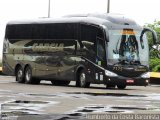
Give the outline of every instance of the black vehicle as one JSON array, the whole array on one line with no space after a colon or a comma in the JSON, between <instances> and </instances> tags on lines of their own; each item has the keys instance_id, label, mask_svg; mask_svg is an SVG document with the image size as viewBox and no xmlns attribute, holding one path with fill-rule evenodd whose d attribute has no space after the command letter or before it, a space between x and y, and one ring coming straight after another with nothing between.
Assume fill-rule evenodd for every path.
<instances>
[{"instance_id":1,"label":"black vehicle","mask_svg":"<svg viewBox=\"0 0 160 120\"><path fill-rule=\"evenodd\" d=\"M120 15L104 14L89 14L85 15L68 16L60 19L42 19L30 21L12 21L7 24L3 50L3 73L16 76L16 80L20 83L25 83L36 84L40 83L40 80L51 80L52 84L57 85L68 85L72 80L76 81L76 85L82 87L89 87L90 83L103 84L107 85L107 87L114 87L117 85L118 88L123 89L128 85L147 86L149 82L149 50L147 37L145 32L150 31L153 37L153 42L156 43L157 36L155 32L147 28L140 27L137 23L132 20Z\"/></svg>"}]
</instances>

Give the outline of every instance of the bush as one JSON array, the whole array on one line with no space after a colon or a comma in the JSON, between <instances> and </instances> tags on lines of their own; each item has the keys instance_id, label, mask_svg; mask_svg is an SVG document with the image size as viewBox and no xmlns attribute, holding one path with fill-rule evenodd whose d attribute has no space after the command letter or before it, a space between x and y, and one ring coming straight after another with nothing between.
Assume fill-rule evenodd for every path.
<instances>
[{"instance_id":1,"label":"bush","mask_svg":"<svg viewBox=\"0 0 160 120\"><path fill-rule=\"evenodd\" d=\"M153 58L155 59L150 59L150 67L151 71L156 72L160 71L160 59L158 58Z\"/></svg>"}]
</instances>

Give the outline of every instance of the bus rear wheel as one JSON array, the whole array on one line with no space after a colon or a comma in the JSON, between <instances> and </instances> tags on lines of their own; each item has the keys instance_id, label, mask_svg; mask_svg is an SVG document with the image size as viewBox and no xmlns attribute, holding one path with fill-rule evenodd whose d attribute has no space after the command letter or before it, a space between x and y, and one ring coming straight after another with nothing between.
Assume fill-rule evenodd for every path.
<instances>
[{"instance_id":1,"label":"bus rear wheel","mask_svg":"<svg viewBox=\"0 0 160 120\"><path fill-rule=\"evenodd\" d=\"M29 84L33 84L32 72L31 67L27 66L25 69L25 74L24 75L25 79L25 83Z\"/></svg>"},{"instance_id":2,"label":"bus rear wheel","mask_svg":"<svg viewBox=\"0 0 160 120\"><path fill-rule=\"evenodd\" d=\"M90 82L87 82L86 79L86 75L84 70L81 70L79 74L78 75L78 81L77 79L76 83L77 81L76 86L86 88L90 87Z\"/></svg>"},{"instance_id":3,"label":"bus rear wheel","mask_svg":"<svg viewBox=\"0 0 160 120\"><path fill-rule=\"evenodd\" d=\"M24 77L23 70L21 66L19 66L16 70L16 81L19 83L24 83L25 82Z\"/></svg>"},{"instance_id":4,"label":"bus rear wheel","mask_svg":"<svg viewBox=\"0 0 160 120\"><path fill-rule=\"evenodd\" d=\"M119 84L121 85L117 85L118 89L125 89L126 87L126 85L124 84Z\"/></svg>"}]
</instances>

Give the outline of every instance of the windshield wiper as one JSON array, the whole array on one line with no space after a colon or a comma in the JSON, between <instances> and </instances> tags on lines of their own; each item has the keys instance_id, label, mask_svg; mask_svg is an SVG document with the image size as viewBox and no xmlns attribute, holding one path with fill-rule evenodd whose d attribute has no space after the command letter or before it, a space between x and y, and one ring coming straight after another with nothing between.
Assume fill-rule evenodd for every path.
<instances>
[{"instance_id":1,"label":"windshield wiper","mask_svg":"<svg viewBox=\"0 0 160 120\"><path fill-rule=\"evenodd\" d=\"M126 60L120 60L119 58L119 61L113 65L121 64L122 65L126 65L130 63Z\"/></svg>"},{"instance_id":2,"label":"windshield wiper","mask_svg":"<svg viewBox=\"0 0 160 120\"><path fill-rule=\"evenodd\" d=\"M129 64L134 65L141 65L140 61L136 60L137 61L133 60L129 62L131 63Z\"/></svg>"}]
</instances>

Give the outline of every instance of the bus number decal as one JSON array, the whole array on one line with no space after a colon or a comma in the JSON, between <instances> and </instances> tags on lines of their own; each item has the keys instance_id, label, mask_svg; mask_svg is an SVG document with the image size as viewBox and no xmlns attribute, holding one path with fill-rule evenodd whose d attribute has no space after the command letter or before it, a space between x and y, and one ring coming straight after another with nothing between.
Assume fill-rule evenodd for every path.
<instances>
[{"instance_id":1,"label":"bus number decal","mask_svg":"<svg viewBox=\"0 0 160 120\"><path fill-rule=\"evenodd\" d=\"M116 66L115 67L114 65L113 70L119 71L122 71L122 67Z\"/></svg>"}]
</instances>

